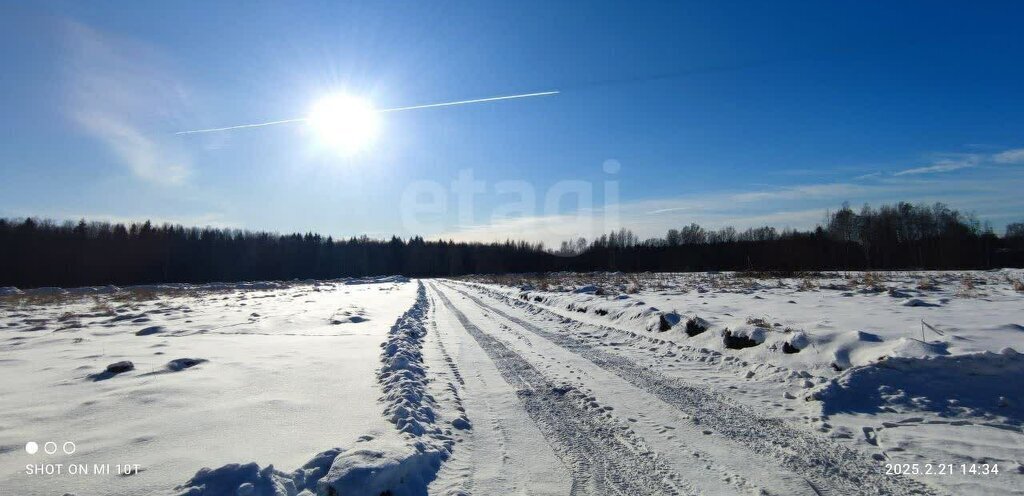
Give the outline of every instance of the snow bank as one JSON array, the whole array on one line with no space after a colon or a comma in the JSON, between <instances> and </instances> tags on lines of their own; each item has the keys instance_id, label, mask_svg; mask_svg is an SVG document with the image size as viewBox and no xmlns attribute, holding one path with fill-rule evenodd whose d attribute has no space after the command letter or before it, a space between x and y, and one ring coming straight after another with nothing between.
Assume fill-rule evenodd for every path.
<instances>
[{"instance_id":1,"label":"snow bank","mask_svg":"<svg viewBox=\"0 0 1024 496\"><path fill-rule=\"evenodd\" d=\"M68 292L62 288L52 287L39 287L41 288L36 288L24 290L23 294L35 296L42 296L61 295L68 294Z\"/></svg>"},{"instance_id":2,"label":"snow bank","mask_svg":"<svg viewBox=\"0 0 1024 496\"><path fill-rule=\"evenodd\" d=\"M866 365L887 357L917 358L993 351L1018 342L1020 327L1013 319L1019 318L1019 312L1006 312L1006 305L1018 305L1021 297L1007 282L1011 275L997 272L972 274L977 285L985 287L985 296L963 297L960 285L964 274L948 272L884 273L869 287L855 278L841 276L820 282L813 291L806 290L807 280L779 279L772 285L729 274L650 274L648 286L634 294L616 292L616 287L587 282L595 276L582 274L564 276L574 283L566 285L547 285L545 290L469 282L473 286L495 295L514 298L585 323L656 334L651 338L671 341L691 350L707 350L710 355L736 356L752 367L765 363L793 370L810 370L827 377L856 366ZM827 290L844 291L840 296Z\"/></svg>"},{"instance_id":3,"label":"snow bank","mask_svg":"<svg viewBox=\"0 0 1024 496\"><path fill-rule=\"evenodd\" d=\"M318 495L375 495L388 494L394 496L426 495L428 485L434 478L442 462L448 455L442 456L440 451L422 446L385 446L345 451L336 457L327 475L318 481L316 489Z\"/></svg>"},{"instance_id":4,"label":"snow bank","mask_svg":"<svg viewBox=\"0 0 1024 496\"><path fill-rule=\"evenodd\" d=\"M256 462L241 464L229 464L216 469L203 468L190 480L177 488L178 496L232 495L243 496L282 496L313 495L317 484L340 454L345 451L341 448L334 448L320 453L301 467L290 473L277 470L271 465L261 469ZM361 493L344 493L348 494L363 494Z\"/></svg>"},{"instance_id":5,"label":"snow bank","mask_svg":"<svg viewBox=\"0 0 1024 496\"><path fill-rule=\"evenodd\" d=\"M392 276L384 276L360 278L344 279L341 282L346 285L371 284L396 283L405 283L410 281L407 277L399 275Z\"/></svg>"},{"instance_id":6,"label":"snow bank","mask_svg":"<svg viewBox=\"0 0 1024 496\"><path fill-rule=\"evenodd\" d=\"M262 469L254 462L245 464L231 464L215 469L203 468L180 489L179 496L223 495L254 496L294 496L299 492L291 475L275 470L272 465Z\"/></svg>"},{"instance_id":7,"label":"snow bank","mask_svg":"<svg viewBox=\"0 0 1024 496\"><path fill-rule=\"evenodd\" d=\"M836 413L874 413L882 411L931 411L943 417L981 417L1011 425L1020 426L1024 417L1024 385L1019 381L1024 375L1024 356L1011 349L1007 349L1000 353L987 352L963 355L919 358L905 357L893 357L871 364L852 368L827 383L812 394L811 398L822 402L823 414L830 415Z\"/></svg>"}]
</instances>

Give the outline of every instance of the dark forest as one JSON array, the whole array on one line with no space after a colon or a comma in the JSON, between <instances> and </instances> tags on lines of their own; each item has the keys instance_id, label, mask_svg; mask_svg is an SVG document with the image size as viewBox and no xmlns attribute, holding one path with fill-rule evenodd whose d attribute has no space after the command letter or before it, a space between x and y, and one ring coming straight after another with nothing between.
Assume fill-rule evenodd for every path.
<instances>
[{"instance_id":1,"label":"dark forest","mask_svg":"<svg viewBox=\"0 0 1024 496\"><path fill-rule=\"evenodd\" d=\"M933 269L981 269L1024 266L1024 223L1010 223L1001 236L974 218L941 204L919 205L900 203L855 211L847 205L824 216L824 222L814 230L802 231L761 227L739 231L729 227L710 231L695 224L669 230L664 237L641 240L625 229L592 239L567 240L555 249L520 241L489 243L427 241L421 238L378 240L365 237L337 239L312 233L287 235L231 229L201 228L145 222L128 225L86 221L58 223L36 219L0 219L0 286L18 287L120 285L156 283L310 279L399 274L414 277L453 276L468 274L561 271L694 271L727 270L782 271Z\"/></svg>"}]
</instances>

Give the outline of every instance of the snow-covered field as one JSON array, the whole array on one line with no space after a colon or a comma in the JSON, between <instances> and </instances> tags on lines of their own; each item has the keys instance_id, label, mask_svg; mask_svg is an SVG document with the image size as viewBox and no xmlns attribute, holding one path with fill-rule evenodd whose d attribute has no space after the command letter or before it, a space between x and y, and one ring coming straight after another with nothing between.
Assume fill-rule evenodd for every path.
<instances>
[{"instance_id":1,"label":"snow-covered field","mask_svg":"<svg viewBox=\"0 0 1024 496\"><path fill-rule=\"evenodd\" d=\"M8 288L0 302L0 490L16 494L445 494L1024 494L1024 343L1023 272L1004 270L991 272L815 274L797 278L728 274L586 274L410 281L400 278L221 285L18 291ZM69 464L110 464L112 474L68 474ZM46 441L76 443L74 454L45 454ZM63 464L64 474L28 474L26 465ZM117 476L117 464L139 464L139 472ZM36 454L25 451L29 440L40 444Z\"/></svg>"}]
</instances>

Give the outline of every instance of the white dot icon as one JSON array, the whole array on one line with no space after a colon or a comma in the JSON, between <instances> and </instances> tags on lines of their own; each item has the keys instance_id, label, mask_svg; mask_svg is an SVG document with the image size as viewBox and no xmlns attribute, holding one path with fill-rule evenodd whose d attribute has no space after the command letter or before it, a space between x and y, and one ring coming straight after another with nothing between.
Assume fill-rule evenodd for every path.
<instances>
[{"instance_id":1,"label":"white dot icon","mask_svg":"<svg viewBox=\"0 0 1024 496\"><path fill-rule=\"evenodd\" d=\"M25 448L26 452L31 455L33 455L38 452L39 447L37 443L32 441L26 443Z\"/></svg>"},{"instance_id":2,"label":"white dot icon","mask_svg":"<svg viewBox=\"0 0 1024 496\"><path fill-rule=\"evenodd\" d=\"M56 443L51 441L45 443L43 448L46 453L51 455L56 453L56 452L58 448Z\"/></svg>"},{"instance_id":3,"label":"white dot icon","mask_svg":"<svg viewBox=\"0 0 1024 496\"><path fill-rule=\"evenodd\" d=\"M76 450L77 448L74 442L68 441L64 443L62 448L65 454L69 455L73 454Z\"/></svg>"}]
</instances>

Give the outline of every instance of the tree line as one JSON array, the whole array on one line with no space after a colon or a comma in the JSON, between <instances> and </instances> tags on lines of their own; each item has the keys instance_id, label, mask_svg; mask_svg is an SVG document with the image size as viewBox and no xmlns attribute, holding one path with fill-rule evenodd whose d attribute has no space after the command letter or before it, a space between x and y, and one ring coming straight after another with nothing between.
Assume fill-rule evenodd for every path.
<instances>
[{"instance_id":1,"label":"tree line","mask_svg":"<svg viewBox=\"0 0 1024 496\"><path fill-rule=\"evenodd\" d=\"M312 279L399 274L415 277L450 276L479 273L562 271L693 271L720 270L795 271L826 270L963 269L1024 266L1024 223L1011 223L1000 237L991 227L942 204L918 205L901 203L873 208L866 205L857 212L844 204L838 211L826 213L824 222L812 231L778 230L772 227L707 229L696 224L668 230L664 237L642 240L625 228L588 241L582 238L568 240L552 251L541 244L518 241L489 243L430 241L419 238L379 240L364 236L340 239L313 233L282 235L268 232L149 223L63 222L34 219L0 219L0 285L26 288L48 286L124 285L153 283Z\"/></svg>"}]
</instances>

